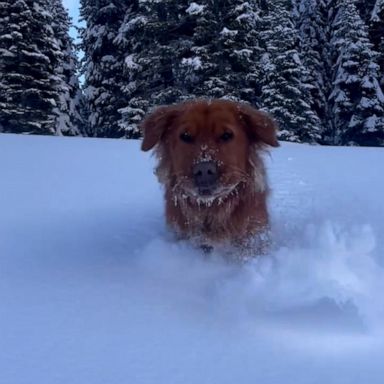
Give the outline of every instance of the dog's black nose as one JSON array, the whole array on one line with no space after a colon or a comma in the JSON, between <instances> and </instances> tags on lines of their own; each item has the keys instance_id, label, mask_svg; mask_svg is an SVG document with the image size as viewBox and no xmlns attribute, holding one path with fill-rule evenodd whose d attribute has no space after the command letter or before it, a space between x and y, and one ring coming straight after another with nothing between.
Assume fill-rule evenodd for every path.
<instances>
[{"instance_id":1,"label":"dog's black nose","mask_svg":"<svg viewBox=\"0 0 384 384\"><path fill-rule=\"evenodd\" d=\"M204 161L197 164L193 166L193 174L195 185L199 190L200 194L210 194L212 190L216 185L218 178L218 169L216 163L212 161Z\"/></svg>"}]
</instances>

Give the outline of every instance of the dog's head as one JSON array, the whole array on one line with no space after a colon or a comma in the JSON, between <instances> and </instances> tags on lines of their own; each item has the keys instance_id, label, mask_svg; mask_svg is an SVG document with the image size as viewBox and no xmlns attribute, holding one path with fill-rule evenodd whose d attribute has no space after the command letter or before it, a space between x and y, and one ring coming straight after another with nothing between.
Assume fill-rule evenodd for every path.
<instances>
[{"instance_id":1,"label":"dog's head","mask_svg":"<svg viewBox=\"0 0 384 384\"><path fill-rule=\"evenodd\" d=\"M276 126L273 120L266 114L256 110L247 105L225 100L200 100L170 106L160 107L147 117L141 126L144 137L142 144L142 150L147 151L156 147L160 162L158 169L159 179L178 194L201 200L224 197L234 191L239 185L249 182L255 175L255 168L258 162L257 151L267 146L275 147L279 145L276 138Z\"/></svg>"}]
</instances>

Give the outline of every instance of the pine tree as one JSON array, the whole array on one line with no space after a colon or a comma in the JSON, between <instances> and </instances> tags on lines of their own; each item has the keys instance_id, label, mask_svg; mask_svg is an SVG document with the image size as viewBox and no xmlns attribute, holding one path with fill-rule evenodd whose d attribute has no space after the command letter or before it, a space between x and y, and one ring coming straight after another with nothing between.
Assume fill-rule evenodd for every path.
<instances>
[{"instance_id":1,"label":"pine tree","mask_svg":"<svg viewBox=\"0 0 384 384\"><path fill-rule=\"evenodd\" d=\"M4 132L24 133L55 134L55 122L56 116L53 109L58 106L57 79L55 72L61 54L56 42L52 28L51 3L47 0L30 1L26 0L7 1L0 2L0 124Z\"/></svg>"},{"instance_id":2,"label":"pine tree","mask_svg":"<svg viewBox=\"0 0 384 384\"><path fill-rule=\"evenodd\" d=\"M154 105L169 104L182 99L185 92L183 83L185 79L180 76L180 68L183 57L190 47L190 37L193 32L194 24L193 18L183 12L188 6L187 1L166 0L160 3L152 0L143 1L133 3L128 9L118 35L115 41L125 53L124 60L124 72L126 80L122 88L126 105L120 109L121 117L119 124L125 131L127 137L135 137L139 135L138 125L145 113Z\"/></svg>"},{"instance_id":3,"label":"pine tree","mask_svg":"<svg viewBox=\"0 0 384 384\"><path fill-rule=\"evenodd\" d=\"M84 70L90 133L95 136L123 137L132 138L140 136L138 126L145 113L154 106L197 97L222 97L245 101L261 106L273 113L281 125L280 136L285 140L309 142L367 143L380 136L381 112L381 91L378 85L378 63L382 66L382 55L377 57L371 47L356 60L360 60L359 85L343 85L342 76L349 76L349 61L343 61L348 39L339 39L337 34L348 36L347 30L333 20L341 17L340 9L353 2L358 17L371 18L370 33L376 49L382 52L382 0L368 0L366 9L361 0L276 0L272 3L264 0L163 0L114 0L110 2L90 0L82 0L82 14L88 25L82 32L85 55ZM348 95L347 88L353 88L352 103L342 103L342 92ZM349 133L342 124L347 118Z\"/></svg>"},{"instance_id":4,"label":"pine tree","mask_svg":"<svg viewBox=\"0 0 384 384\"><path fill-rule=\"evenodd\" d=\"M372 50L372 45L369 41L367 27L361 19L353 0L340 1L333 25L332 46L335 65L334 72L334 88L330 97L334 113L334 143L339 144L384 145L384 97L378 81L377 53Z\"/></svg>"},{"instance_id":5,"label":"pine tree","mask_svg":"<svg viewBox=\"0 0 384 384\"><path fill-rule=\"evenodd\" d=\"M324 139L324 133L330 131L330 112L328 106L328 98L331 87L330 77L332 64L329 60L328 49L328 9L326 0L299 0L296 5L297 9L297 27L299 35L299 49L303 64L306 69L303 80L309 86L310 96L309 102L311 108L318 117L321 123L321 128L322 142Z\"/></svg>"},{"instance_id":6,"label":"pine tree","mask_svg":"<svg viewBox=\"0 0 384 384\"><path fill-rule=\"evenodd\" d=\"M128 105L120 110L123 116L120 124L129 132L137 132L137 124L148 109L156 105L173 103L187 98L202 97L224 97L256 103L259 83L258 62L259 49L257 43L257 35L258 9L255 1L245 1L234 0L230 1L206 0L198 2L169 0L161 3L150 1L142 1L128 10L120 31L118 39L123 46L126 53L124 65L127 81L123 89Z\"/></svg>"},{"instance_id":7,"label":"pine tree","mask_svg":"<svg viewBox=\"0 0 384 384\"><path fill-rule=\"evenodd\" d=\"M61 0L52 0L53 25L52 25L55 37L61 53L60 59L55 69L55 73L57 77L57 83L59 98L58 104L54 111L57 115L55 127L55 133L58 135L71 135L69 136L79 135L84 128L83 116L81 112L82 94L80 90L79 83L77 76L78 64L73 41L69 35L69 30L71 23L66 10L64 8Z\"/></svg>"},{"instance_id":8,"label":"pine tree","mask_svg":"<svg viewBox=\"0 0 384 384\"><path fill-rule=\"evenodd\" d=\"M380 83L382 88L384 88L384 0L376 0L374 7L370 16L369 25L369 32L374 49L378 52L378 58L377 60L380 67L381 78Z\"/></svg>"},{"instance_id":9,"label":"pine tree","mask_svg":"<svg viewBox=\"0 0 384 384\"><path fill-rule=\"evenodd\" d=\"M124 137L125 133L118 123L120 116L119 109L125 107L125 99L120 87L124 81L123 74L123 53L115 42L119 29L124 17L128 2L124 0L81 0L81 16L87 26L81 30L82 43L81 47L84 53L84 57L82 65L82 72L85 78L84 95L89 113L87 125L87 134L96 137Z\"/></svg>"},{"instance_id":10,"label":"pine tree","mask_svg":"<svg viewBox=\"0 0 384 384\"><path fill-rule=\"evenodd\" d=\"M263 41L265 52L262 59L263 75L263 83L261 100L262 106L276 118L280 125L280 138L284 140L309 142L314 143L320 140L320 120L311 109L311 103L310 85L304 82L309 77L298 52L298 34L292 19L291 1L276 0L268 14L263 18L264 22Z\"/></svg>"},{"instance_id":11,"label":"pine tree","mask_svg":"<svg viewBox=\"0 0 384 384\"><path fill-rule=\"evenodd\" d=\"M145 92L146 88L142 89L139 85L137 80L141 67L135 62L138 53L141 53L144 49L140 41L139 35L143 35L143 27L147 20L145 16L140 14L138 1L132 1L127 10L114 42L125 54L123 57L123 66L124 82L121 87L121 91L125 99L125 103L118 111L120 115L118 121L119 128L124 132L126 137L138 137L140 134L138 126L145 114L149 103L138 95ZM134 42L137 37L138 41Z\"/></svg>"},{"instance_id":12,"label":"pine tree","mask_svg":"<svg viewBox=\"0 0 384 384\"><path fill-rule=\"evenodd\" d=\"M74 61L73 45L69 37L68 31L70 22L60 0L52 0L30 1L19 0L14 3L8 2L0 2L0 124L5 132L49 134L79 134L78 126L80 121L76 114L76 106L75 93L80 91L78 85L72 65Z\"/></svg>"},{"instance_id":13,"label":"pine tree","mask_svg":"<svg viewBox=\"0 0 384 384\"><path fill-rule=\"evenodd\" d=\"M218 19L220 10L215 7L215 1L211 1L205 0L198 3L192 3L184 11L195 19L195 26L191 40L191 46L189 52L182 58L181 65L180 78L185 80L183 82L183 87L188 94L192 97L196 97L204 95L206 97L219 97L224 96L223 85L219 72L219 65L224 65L224 63L220 63L212 57L215 52L212 52L211 45L216 43L219 32ZM217 52L223 47L217 46ZM227 6L224 1L223 7Z\"/></svg>"},{"instance_id":14,"label":"pine tree","mask_svg":"<svg viewBox=\"0 0 384 384\"><path fill-rule=\"evenodd\" d=\"M260 55L258 25L259 27L259 7L257 1L226 0L228 1L206 0L197 4L193 2L186 11L196 16L196 26L192 41L193 45L190 51L190 57L183 60L186 83L186 89L195 95L209 97L222 97L246 101L256 105L258 94L260 90L258 81L260 76L258 63Z\"/></svg>"}]
</instances>

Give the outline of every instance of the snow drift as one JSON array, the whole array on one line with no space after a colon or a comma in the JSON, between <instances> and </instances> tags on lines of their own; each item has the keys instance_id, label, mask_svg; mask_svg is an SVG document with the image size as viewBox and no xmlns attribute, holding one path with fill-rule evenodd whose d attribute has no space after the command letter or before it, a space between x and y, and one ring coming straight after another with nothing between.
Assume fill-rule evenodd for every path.
<instances>
[{"instance_id":1,"label":"snow drift","mask_svg":"<svg viewBox=\"0 0 384 384\"><path fill-rule=\"evenodd\" d=\"M308 383L382 383L383 371L384 255L383 150L370 148L334 148L281 143L282 147L266 158L273 193L270 201L274 242L268 256L253 259L244 265L226 262L218 252L208 257L184 242L175 242L164 226L162 192L152 172L154 160L139 151L139 142L123 141L0 135L1 190L0 202L0 383L155 383L283 383L287 382Z\"/></svg>"}]
</instances>

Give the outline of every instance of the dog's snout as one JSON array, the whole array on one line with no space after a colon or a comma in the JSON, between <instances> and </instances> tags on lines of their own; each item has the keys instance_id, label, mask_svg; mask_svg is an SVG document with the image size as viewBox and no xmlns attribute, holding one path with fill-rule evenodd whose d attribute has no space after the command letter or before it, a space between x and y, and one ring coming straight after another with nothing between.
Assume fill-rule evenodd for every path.
<instances>
[{"instance_id":1,"label":"dog's snout","mask_svg":"<svg viewBox=\"0 0 384 384\"><path fill-rule=\"evenodd\" d=\"M210 189L215 186L218 179L218 169L216 163L212 161L205 161L201 162L193 166L193 174L195 185L200 189Z\"/></svg>"}]
</instances>

